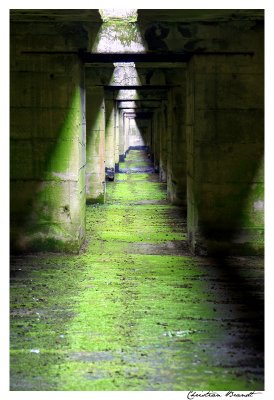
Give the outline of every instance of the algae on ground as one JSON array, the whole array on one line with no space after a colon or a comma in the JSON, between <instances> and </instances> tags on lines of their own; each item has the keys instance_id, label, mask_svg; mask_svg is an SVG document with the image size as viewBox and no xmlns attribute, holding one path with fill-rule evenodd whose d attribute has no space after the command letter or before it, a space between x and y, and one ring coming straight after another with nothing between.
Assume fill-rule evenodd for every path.
<instances>
[{"instance_id":1,"label":"algae on ground","mask_svg":"<svg viewBox=\"0 0 274 400\"><path fill-rule=\"evenodd\" d=\"M179 209L166 203L163 183L155 182L156 175L134 174L118 174L115 182L108 182L108 204L87 206L87 242L85 251L78 255L54 255L46 254L38 256L16 257L12 262L11 303L11 390L52 390L101 391L121 390L263 390L263 380L258 358L252 348L246 349L243 334L248 327L241 319L246 315L242 305L234 304L227 291L221 297L217 287L224 284L218 269L204 259L198 259L182 252L176 255L172 254L172 246L183 244L186 238L185 221L179 217ZM170 254L147 254L143 252L143 243L160 247L163 243L170 247ZM133 253L133 245L140 250Z\"/></svg>"}]
</instances>

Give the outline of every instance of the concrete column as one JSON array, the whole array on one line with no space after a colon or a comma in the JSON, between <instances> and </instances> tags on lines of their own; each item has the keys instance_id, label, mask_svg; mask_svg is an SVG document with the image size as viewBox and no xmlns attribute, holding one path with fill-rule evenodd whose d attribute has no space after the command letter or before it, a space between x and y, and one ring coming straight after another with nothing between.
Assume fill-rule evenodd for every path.
<instances>
[{"instance_id":1,"label":"concrete column","mask_svg":"<svg viewBox=\"0 0 274 400\"><path fill-rule=\"evenodd\" d=\"M186 83L185 70L182 70L180 77L180 86L170 90L168 97L168 114L167 112L168 126L167 131L168 141L167 180L168 199L174 204L186 207L186 161Z\"/></svg>"},{"instance_id":2,"label":"concrete column","mask_svg":"<svg viewBox=\"0 0 274 400\"><path fill-rule=\"evenodd\" d=\"M174 190L173 189L172 173L173 167L173 148L172 144L173 124L172 114L173 106L173 101L172 90L169 90L168 94L167 105L168 108L167 113L167 120L168 118L167 125L167 178L167 197L172 203Z\"/></svg>"},{"instance_id":3,"label":"concrete column","mask_svg":"<svg viewBox=\"0 0 274 400\"><path fill-rule=\"evenodd\" d=\"M113 99L105 98L105 164L106 180L113 180L115 171L115 144L116 146L115 139L115 103Z\"/></svg>"},{"instance_id":4,"label":"concrete column","mask_svg":"<svg viewBox=\"0 0 274 400\"><path fill-rule=\"evenodd\" d=\"M150 157L152 162L154 163L154 119L155 111L154 111L151 118L150 123Z\"/></svg>"},{"instance_id":5,"label":"concrete column","mask_svg":"<svg viewBox=\"0 0 274 400\"><path fill-rule=\"evenodd\" d=\"M159 172L160 149L159 127L159 112L158 110L154 112L153 119L153 154L154 166L155 172Z\"/></svg>"},{"instance_id":6,"label":"concrete column","mask_svg":"<svg viewBox=\"0 0 274 400\"><path fill-rule=\"evenodd\" d=\"M129 149L129 119L125 114L124 117L124 130L125 146L125 157Z\"/></svg>"},{"instance_id":7,"label":"concrete column","mask_svg":"<svg viewBox=\"0 0 274 400\"><path fill-rule=\"evenodd\" d=\"M188 170L187 182L188 194L188 234L193 251L202 254L223 252L227 254L257 254L263 252L263 167L264 123L263 62L255 56L243 55L217 55L213 56L193 56L188 69L187 113L187 136Z\"/></svg>"},{"instance_id":8,"label":"concrete column","mask_svg":"<svg viewBox=\"0 0 274 400\"><path fill-rule=\"evenodd\" d=\"M152 145L152 119L150 119L148 120L147 135L147 145L149 149L150 154L151 153Z\"/></svg>"},{"instance_id":9,"label":"concrete column","mask_svg":"<svg viewBox=\"0 0 274 400\"><path fill-rule=\"evenodd\" d=\"M85 180L86 148L84 70L83 66L76 55L47 55L38 55L16 56L17 62L12 62L11 83L11 251L78 251L85 238Z\"/></svg>"},{"instance_id":10,"label":"concrete column","mask_svg":"<svg viewBox=\"0 0 274 400\"><path fill-rule=\"evenodd\" d=\"M124 111L125 110L121 109L119 111L119 162L124 162L125 156L125 144L124 125Z\"/></svg>"},{"instance_id":11,"label":"concrete column","mask_svg":"<svg viewBox=\"0 0 274 400\"><path fill-rule=\"evenodd\" d=\"M87 139L87 150L86 181L86 199L87 203L105 203L105 117L104 94L104 89L100 86L93 86L92 80L89 80L89 71L87 68L86 73L86 101Z\"/></svg>"},{"instance_id":12,"label":"concrete column","mask_svg":"<svg viewBox=\"0 0 274 400\"><path fill-rule=\"evenodd\" d=\"M119 123L119 109L116 101L115 108L115 172L119 172L119 144L120 140Z\"/></svg>"},{"instance_id":13,"label":"concrete column","mask_svg":"<svg viewBox=\"0 0 274 400\"><path fill-rule=\"evenodd\" d=\"M160 144L159 148L160 152L159 169L159 177L160 181L165 182L166 182L167 176L167 105L165 101L162 101L160 111L158 114L158 129Z\"/></svg>"}]
</instances>

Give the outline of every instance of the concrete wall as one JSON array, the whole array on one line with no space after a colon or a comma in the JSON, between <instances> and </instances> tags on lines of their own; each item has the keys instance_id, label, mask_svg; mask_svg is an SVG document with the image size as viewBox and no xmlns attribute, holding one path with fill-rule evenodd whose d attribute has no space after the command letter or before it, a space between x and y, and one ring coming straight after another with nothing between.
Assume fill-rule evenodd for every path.
<instances>
[{"instance_id":1,"label":"concrete wall","mask_svg":"<svg viewBox=\"0 0 274 400\"><path fill-rule=\"evenodd\" d=\"M230 253L259 253L263 251L263 151L264 120L263 65L261 56L235 55L217 55L213 56L194 56L190 62L188 74L187 111L188 205L188 233L192 249L201 254L221 252Z\"/></svg>"}]
</instances>

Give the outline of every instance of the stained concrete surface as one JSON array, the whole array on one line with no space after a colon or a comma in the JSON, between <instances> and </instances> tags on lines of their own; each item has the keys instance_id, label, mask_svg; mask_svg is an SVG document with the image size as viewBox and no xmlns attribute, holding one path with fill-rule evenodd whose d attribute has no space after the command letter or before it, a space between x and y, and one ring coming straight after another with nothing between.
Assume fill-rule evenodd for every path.
<instances>
[{"instance_id":1,"label":"stained concrete surface","mask_svg":"<svg viewBox=\"0 0 274 400\"><path fill-rule=\"evenodd\" d=\"M189 252L186 237L186 223L183 209L168 204L166 197L165 184L159 182L157 174L137 173L136 168L151 164L144 152L130 151L125 162L126 173L116 174L115 182L108 182L106 205L87 205L87 243L84 251L78 255L42 254L11 258L11 390L123 390L263 390L263 259L258 257L235 257L227 259L212 259L193 256ZM132 174L129 166L136 169Z\"/></svg>"}]
</instances>

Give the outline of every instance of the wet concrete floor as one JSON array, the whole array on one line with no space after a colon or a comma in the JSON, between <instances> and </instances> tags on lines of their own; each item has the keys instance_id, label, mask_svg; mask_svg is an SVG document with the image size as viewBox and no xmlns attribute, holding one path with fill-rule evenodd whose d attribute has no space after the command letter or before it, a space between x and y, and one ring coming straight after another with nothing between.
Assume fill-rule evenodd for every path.
<instances>
[{"instance_id":1,"label":"wet concrete floor","mask_svg":"<svg viewBox=\"0 0 274 400\"><path fill-rule=\"evenodd\" d=\"M77 255L45 254L11 257L11 356L10 360L11 372L10 388L14 391L65 390L93 391L238 390L263 390L263 259L258 257L236 257L225 259L200 258L190 254L186 239L185 211L169 204L166 199L165 184L159 183L158 174L143 172L149 171L152 165L144 152L135 150L129 153L115 181L108 183L106 205L87 205L87 242L84 251Z\"/></svg>"}]
</instances>

